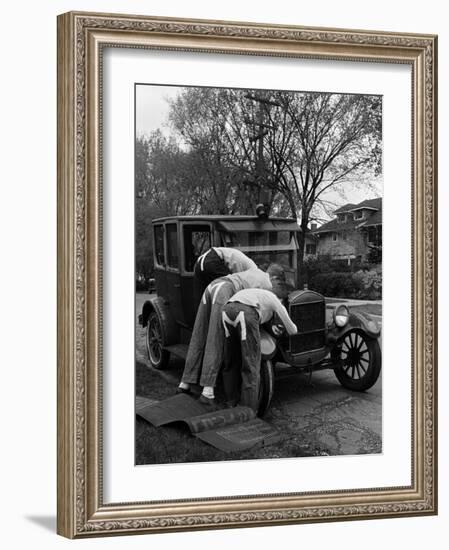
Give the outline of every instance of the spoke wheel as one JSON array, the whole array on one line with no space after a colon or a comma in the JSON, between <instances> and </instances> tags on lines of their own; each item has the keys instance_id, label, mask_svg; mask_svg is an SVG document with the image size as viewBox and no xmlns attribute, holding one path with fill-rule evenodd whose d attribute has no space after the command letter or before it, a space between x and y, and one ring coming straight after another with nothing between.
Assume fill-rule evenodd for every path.
<instances>
[{"instance_id":1,"label":"spoke wheel","mask_svg":"<svg viewBox=\"0 0 449 550\"><path fill-rule=\"evenodd\" d=\"M348 331L342 338L338 344L339 355L338 358L341 362L341 366L335 369L335 374L340 383L346 388L357 391L363 391L368 389L375 384L379 376L381 368L381 351L377 340L372 339L366 336L363 332L357 331Z\"/></svg>"},{"instance_id":2,"label":"spoke wheel","mask_svg":"<svg viewBox=\"0 0 449 550\"><path fill-rule=\"evenodd\" d=\"M154 368L163 369L168 365L169 357L169 353L164 348L165 345L163 328L159 316L154 310L149 316L147 325L146 342L147 353L151 364Z\"/></svg>"}]
</instances>

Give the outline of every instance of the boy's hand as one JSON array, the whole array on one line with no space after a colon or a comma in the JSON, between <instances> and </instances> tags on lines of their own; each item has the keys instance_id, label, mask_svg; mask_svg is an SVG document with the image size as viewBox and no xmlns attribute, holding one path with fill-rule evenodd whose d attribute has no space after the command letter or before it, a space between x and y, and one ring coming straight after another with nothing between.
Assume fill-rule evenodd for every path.
<instances>
[{"instance_id":1,"label":"boy's hand","mask_svg":"<svg viewBox=\"0 0 449 550\"><path fill-rule=\"evenodd\" d=\"M284 335L285 330L283 326L284 325L274 324L273 323L272 328L273 334L278 337L282 336L283 333Z\"/></svg>"}]
</instances>

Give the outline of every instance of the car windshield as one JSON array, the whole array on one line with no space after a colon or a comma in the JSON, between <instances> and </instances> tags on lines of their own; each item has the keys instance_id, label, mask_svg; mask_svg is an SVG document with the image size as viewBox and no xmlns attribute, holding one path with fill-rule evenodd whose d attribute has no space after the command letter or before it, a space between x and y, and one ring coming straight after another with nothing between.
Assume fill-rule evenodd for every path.
<instances>
[{"instance_id":1,"label":"car windshield","mask_svg":"<svg viewBox=\"0 0 449 550\"><path fill-rule=\"evenodd\" d=\"M294 253L296 246L293 236L293 231L266 231L252 232L248 231L244 232L230 232L222 235L225 246L237 248L253 259L259 267L266 269L270 263L278 263L282 265L284 269L291 270L295 268L294 263Z\"/></svg>"},{"instance_id":2,"label":"car windshield","mask_svg":"<svg viewBox=\"0 0 449 550\"><path fill-rule=\"evenodd\" d=\"M285 231L282 230L278 231L236 231L228 234L232 242L232 246L239 248L246 247L262 247L266 246L289 245L291 242L293 236L291 231Z\"/></svg>"},{"instance_id":3,"label":"car windshield","mask_svg":"<svg viewBox=\"0 0 449 550\"><path fill-rule=\"evenodd\" d=\"M265 252L258 250L253 251L251 250L242 249L242 251L254 261L260 268L265 270L270 264L275 263L280 264L283 268L287 270L291 270L294 268L293 261L293 251L285 251L281 252L269 251L265 251Z\"/></svg>"}]
</instances>

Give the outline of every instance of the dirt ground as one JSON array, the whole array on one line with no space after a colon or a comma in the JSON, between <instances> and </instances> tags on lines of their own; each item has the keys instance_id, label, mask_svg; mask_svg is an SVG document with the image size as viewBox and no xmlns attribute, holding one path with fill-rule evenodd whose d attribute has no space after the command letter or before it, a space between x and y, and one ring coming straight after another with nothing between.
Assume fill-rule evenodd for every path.
<instances>
[{"instance_id":1,"label":"dirt ground","mask_svg":"<svg viewBox=\"0 0 449 550\"><path fill-rule=\"evenodd\" d=\"M189 432L178 427L168 427L155 428L139 418L136 421L136 464L270 458L309 456L373 454L382 452L382 376L370 390L362 393L352 392L342 387L331 370L313 373L311 378L302 374L288 375L282 369L277 373L272 404L264 419L282 432L284 437L281 442L271 446L261 447L238 453L223 453L192 437ZM183 367L183 361L177 358L171 359L168 369L159 372L148 364L145 347L145 330L139 326L136 318L136 395L156 400L160 400L174 395ZM136 294L136 317L140 312L147 294Z\"/></svg>"}]
</instances>

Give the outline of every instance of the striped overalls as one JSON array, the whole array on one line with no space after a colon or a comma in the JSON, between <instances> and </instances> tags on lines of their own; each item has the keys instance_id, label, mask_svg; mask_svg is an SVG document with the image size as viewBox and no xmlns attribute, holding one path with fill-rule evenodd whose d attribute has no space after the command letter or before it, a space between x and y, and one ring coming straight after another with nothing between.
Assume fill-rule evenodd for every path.
<instances>
[{"instance_id":1,"label":"striped overalls","mask_svg":"<svg viewBox=\"0 0 449 550\"><path fill-rule=\"evenodd\" d=\"M231 273L224 261L215 250L211 248L197 259L194 268L194 303L195 305L199 304L202 296L207 287L211 282L220 277L223 277Z\"/></svg>"},{"instance_id":2,"label":"striped overalls","mask_svg":"<svg viewBox=\"0 0 449 550\"><path fill-rule=\"evenodd\" d=\"M215 386L217 376L223 362L224 348L224 336L221 313L224 305L235 292L235 288L231 281L222 278L215 280L208 285L201 298L186 359L185 366L181 381L185 383L199 384L203 386Z\"/></svg>"}]
</instances>

